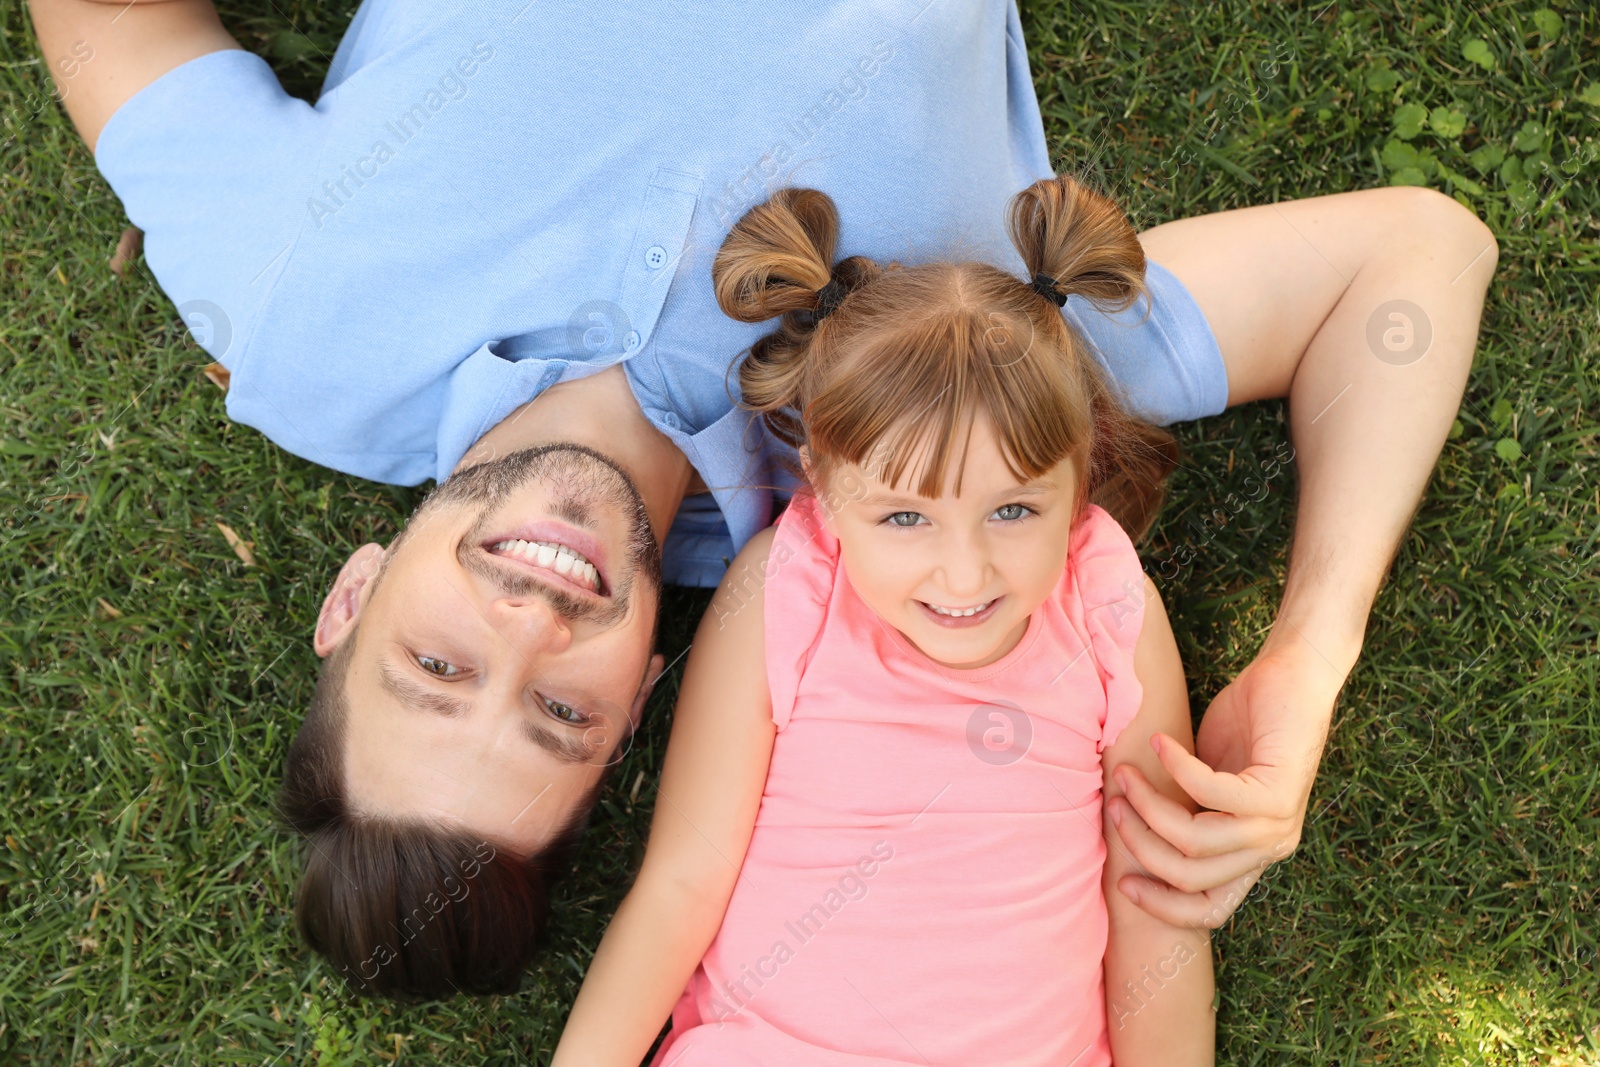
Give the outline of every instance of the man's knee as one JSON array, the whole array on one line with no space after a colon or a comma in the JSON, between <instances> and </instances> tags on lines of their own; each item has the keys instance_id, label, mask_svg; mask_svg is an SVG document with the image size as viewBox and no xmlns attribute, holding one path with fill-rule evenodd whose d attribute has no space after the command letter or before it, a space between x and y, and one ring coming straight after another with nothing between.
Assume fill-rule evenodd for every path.
<instances>
[{"instance_id":1,"label":"man's knee","mask_svg":"<svg viewBox=\"0 0 1600 1067\"><path fill-rule=\"evenodd\" d=\"M1498 242L1492 230L1469 208L1438 190L1424 187L1394 187L1395 210L1410 232L1424 244L1442 248L1470 250L1475 262L1485 262L1491 267L1498 261Z\"/></svg>"}]
</instances>

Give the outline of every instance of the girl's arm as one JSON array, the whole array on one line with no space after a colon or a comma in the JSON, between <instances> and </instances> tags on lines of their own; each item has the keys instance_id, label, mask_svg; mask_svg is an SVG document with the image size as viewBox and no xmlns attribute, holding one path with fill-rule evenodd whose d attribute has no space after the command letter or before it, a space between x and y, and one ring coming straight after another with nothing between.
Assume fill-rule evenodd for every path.
<instances>
[{"instance_id":1,"label":"girl's arm","mask_svg":"<svg viewBox=\"0 0 1600 1067\"><path fill-rule=\"evenodd\" d=\"M1138 768L1159 791L1195 811L1194 804L1165 771L1150 742L1158 731L1193 749L1192 730L1184 672L1170 624L1154 584L1146 578L1143 628L1135 649L1135 669L1144 691L1139 712L1103 756L1107 853L1103 884L1110 921L1105 965L1106 1005L1113 1060L1119 1067L1209 1065L1215 1062L1214 980L1208 930L1172 926L1142 910L1118 888L1121 878L1141 873L1125 848L1112 819L1110 799L1124 793L1115 772L1127 764Z\"/></svg>"},{"instance_id":2,"label":"girl's arm","mask_svg":"<svg viewBox=\"0 0 1600 1067\"><path fill-rule=\"evenodd\" d=\"M594 957L552 1060L552 1067L638 1067L719 928L750 841L765 782L775 734L766 675L763 632L764 600L761 582L773 533L770 529L756 535L734 561L697 630L675 712L647 849L637 880L616 913Z\"/></svg>"}]
</instances>

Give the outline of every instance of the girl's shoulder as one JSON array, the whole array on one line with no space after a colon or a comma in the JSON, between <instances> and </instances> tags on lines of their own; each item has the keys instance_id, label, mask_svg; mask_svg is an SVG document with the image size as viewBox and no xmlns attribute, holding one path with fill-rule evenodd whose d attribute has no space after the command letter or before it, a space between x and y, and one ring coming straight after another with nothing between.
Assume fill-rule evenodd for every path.
<instances>
[{"instance_id":1,"label":"girl's shoulder","mask_svg":"<svg viewBox=\"0 0 1600 1067\"><path fill-rule=\"evenodd\" d=\"M1144 601L1145 575L1137 551L1125 529L1106 511L1097 505L1089 504L1074 527L1070 538L1067 571L1059 591L1072 594L1082 600L1086 609L1097 609L1104 606L1121 605L1123 613L1139 614Z\"/></svg>"},{"instance_id":2,"label":"girl's shoulder","mask_svg":"<svg viewBox=\"0 0 1600 1067\"><path fill-rule=\"evenodd\" d=\"M1091 503L1072 530L1066 574L1057 590L1058 604L1089 644L1106 696L1105 715L1101 723L1100 751L1110 746L1139 709L1143 691L1134 669L1135 652L1145 619L1149 588L1138 554L1125 529L1103 509Z\"/></svg>"},{"instance_id":3,"label":"girl's shoulder","mask_svg":"<svg viewBox=\"0 0 1600 1067\"><path fill-rule=\"evenodd\" d=\"M763 585L766 652L774 724L781 730L787 725L803 675L822 637L838 579L839 545L823 521L822 504L810 493L797 493L774 527L759 573Z\"/></svg>"}]
</instances>

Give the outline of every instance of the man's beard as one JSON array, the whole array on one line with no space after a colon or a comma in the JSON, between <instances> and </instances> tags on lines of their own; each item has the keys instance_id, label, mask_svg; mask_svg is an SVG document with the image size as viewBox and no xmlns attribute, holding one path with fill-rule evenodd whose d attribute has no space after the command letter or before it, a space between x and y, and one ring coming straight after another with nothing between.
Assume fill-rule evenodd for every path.
<instances>
[{"instance_id":1,"label":"man's beard","mask_svg":"<svg viewBox=\"0 0 1600 1067\"><path fill-rule=\"evenodd\" d=\"M597 513L620 512L627 523L625 556L620 575L612 577L612 599L619 615L627 610L636 577L643 579L651 591L660 591L662 562L661 548L651 526L643 498L627 473L608 457L588 447L570 443L558 443L528 448L460 470L432 489L417 508L387 554L391 559L412 529L444 508L478 508L480 517L461 543L465 550L489 534L488 525L491 515L518 491L533 483L545 482L553 497L550 507L553 518L592 529Z\"/></svg>"}]
</instances>

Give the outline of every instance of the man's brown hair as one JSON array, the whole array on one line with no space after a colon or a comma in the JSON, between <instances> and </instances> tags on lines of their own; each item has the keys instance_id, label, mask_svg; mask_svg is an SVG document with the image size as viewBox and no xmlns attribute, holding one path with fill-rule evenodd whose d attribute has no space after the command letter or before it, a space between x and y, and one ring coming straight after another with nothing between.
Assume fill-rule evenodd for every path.
<instances>
[{"instance_id":1,"label":"man's brown hair","mask_svg":"<svg viewBox=\"0 0 1600 1067\"><path fill-rule=\"evenodd\" d=\"M308 839L308 852L295 908L296 927L309 946L328 960L356 992L400 999L438 999L455 994L515 993L526 966L543 944L550 916L550 883L567 870L607 774L603 774L550 843L531 856L518 857L506 845L422 821L377 817L352 810L345 786L343 735L348 705L345 684L359 629L358 623L325 660L304 723L291 744L278 804L283 820Z\"/></svg>"}]
</instances>

